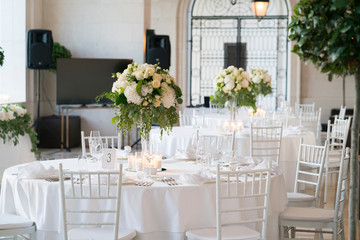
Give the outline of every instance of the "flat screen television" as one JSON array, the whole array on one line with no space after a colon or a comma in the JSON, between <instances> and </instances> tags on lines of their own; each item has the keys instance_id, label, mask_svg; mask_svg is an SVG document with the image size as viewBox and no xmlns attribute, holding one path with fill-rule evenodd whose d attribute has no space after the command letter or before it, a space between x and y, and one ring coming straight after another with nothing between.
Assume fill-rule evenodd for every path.
<instances>
[{"instance_id":1,"label":"flat screen television","mask_svg":"<svg viewBox=\"0 0 360 240\"><path fill-rule=\"evenodd\" d=\"M74 58L57 58L57 105L79 104L83 105L96 103L95 97L106 91L111 91L113 83L116 79L112 77L112 73L123 72L132 61L132 59L96 59ZM110 103L112 102L104 98L100 103L103 104Z\"/></svg>"}]
</instances>

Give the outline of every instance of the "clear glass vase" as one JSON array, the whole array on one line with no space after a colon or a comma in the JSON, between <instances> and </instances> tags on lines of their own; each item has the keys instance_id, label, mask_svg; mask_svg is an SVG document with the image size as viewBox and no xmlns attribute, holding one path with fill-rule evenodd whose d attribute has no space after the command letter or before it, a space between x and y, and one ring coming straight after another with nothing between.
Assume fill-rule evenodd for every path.
<instances>
[{"instance_id":1,"label":"clear glass vase","mask_svg":"<svg viewBox=\"0 0 360 240\"><path fill-rule=\"evenodd\" d=\"M228 100L226 103L227 108L229 109L230 115L230 120L231 122L235 122L236 120L238 109L238 107L235 101L233 100Z\"/></svg>"}]
</instances>

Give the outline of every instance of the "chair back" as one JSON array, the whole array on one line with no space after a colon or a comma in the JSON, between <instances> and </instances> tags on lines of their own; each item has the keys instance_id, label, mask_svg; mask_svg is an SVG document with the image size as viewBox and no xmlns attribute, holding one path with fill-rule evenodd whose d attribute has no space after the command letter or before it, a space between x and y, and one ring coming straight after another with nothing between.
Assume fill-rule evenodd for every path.
<instances>
[{"instance_id":1,"label":"chair back","mask_svg":"<svg viewBox=\"0 0 360 240\"><path fill-rule=\"evenodd\" d=\"M329 119L328 121L327 134L327 139L329 143L329 150L330 152L339 151L339 152L344 150L346 146L350 124L351 118L347 119L335 119L334 123L332 125Z\"/></svg>"},{"instance_id":2,"label":"chair back","mask_svg":"<svg viewBox=\"0 0 360 240\"><path fill-rule=\"evenodd\" d=\"M317 145L320 145L321 141L321 122L320 124L321 118L321 113L322 109L320 107L318 111L306 112L301 109L300 110L300 126L301 126L307 129L315 134L316 141Z\"/></svg>"},{"instance_id":3,"label":"chair back","mask_svg":"<svg viewBox=\"0 0 360 240\"><path fill-rule=\"evenodd\" d=\"M345 152L346 153L342 155L341 159L340 168L337 186L335 204L335 211L334 222L338 222L338 221L343 219L345 203L347 188L347 184L348 170L350 158L350 148L346 148Z\"/></svg>"},{"instance_id":4,"label":"chair back","mask_svg":"<svg viewBox=\"0 0 360 240\"><path fill-rule=\"evenodd\" d=\"M338 118L341 119L345 119L346 109L346 105L345 108L343 105L342 107L341 105L339 114Z\"/></svg>"},{"instance_id":5,"label":"chair back","mask_svg":"<svg viewBox=\"0 0 360 240\"><path fill-rule=\"evenodd\" d=\"M326 140L324 146L320 146L303 144L301 139L298 154L295 182L294 192L299 192L299 184L303 184L306 186L315 186L315 191L314 195L315 199L315 205L317 208L323 170L325 161L328 144Z\"/></svg>"},{"instance_id":6,"label":"chair back","mask_svg":"<svg viewBox=\"0 0 360 240\"><path fill-rule=\"evenodd\" d=\"M102 141L103 142L107 144L109 148L114 148L121 149L122 143L122 137L120 133L119 132L117 136L102 136L100 137ZM85 155L87 154L86 147L86 146L90 146L90 137L84 135L84 131L81 131L81 140L82 154Z\"/></svg>"},{"instance_id":7,"label":"chair back","mask_svg":"<svg viewBox=\"0 0 360 240\"><path fill-rule=\"evenodd\" d=\"M295 114L295 115L299 116L300 114L301 109L304 112L314 112L315 110L315 105L314 101L312 104L300 104L296 102L295 105L295 110L294 108Z\"/></svg>"},{"instance_id":8,"label":"chair back","mask_svg":"<svg viewBox=\"0 0 360 240\"><path fill-rule=\"evenodd\" d=\"M114 226L113 240L117 240L118 236L120 209L121 190L122 178L122 163L120 166L119 171L94 172L84 171L74 171L64 170L61 163L59 166L59 174L61 194L61 201L63 216L63 221L64 239L68 240L68 226L87 226ZM68 182L64 180L70 178Z\"/></svg>"},{"instance_id":9,"label":"chair back","mask_svg":"<svg viewBox=\"0 0 360 240\"><path fill-rule=\"evenodd\" d=\"M197 131L197 140L196 151L197 155L205 155L211 159L219 159L223 156L221 155L228 153L232 155L233 149L233 142L234 140L233 133L222 132L210 133L201 133L198 129Z\"/></svg>"},{"instance_id":10,"label":"chair back","mask_svg":"<svg viewBox=\"0 0 360 240\"><path fill-rule=\"evenodd\" d=\"M282 122L280 125L266 126L257 126L251 123L250 132L250 156L253 158L260 158L264 159L265 158L275 162L279 165L280 157L281 146L282 134Z\"/></svg>"},{"instance_id":11,"label":"chair back","mask_svg":"<svg viewBox=\"0 0 360 240\"><path fill-rule=\"evenodd\" d=\"M217 218L217 239L221 239L222 233L221 227L233 224L238 224L261 223L261 239L266 239L266 231L268 207L271 173L270 169L264 169L244 171L226 171L220 170L220 166L218 163L217 167L216 190ZM248 207L243 207L242 201L251 202L254 204ZM232 221L228 220L226 222L226 215L231 216L231 219L234 219L234 215L238 215L237 219ZM229 204L226 203L230 201L231 202L238 201L236 205L238 207L232 207L236 204L231 204L232 208L228 208Z\"/></svg>"}]
</instances>

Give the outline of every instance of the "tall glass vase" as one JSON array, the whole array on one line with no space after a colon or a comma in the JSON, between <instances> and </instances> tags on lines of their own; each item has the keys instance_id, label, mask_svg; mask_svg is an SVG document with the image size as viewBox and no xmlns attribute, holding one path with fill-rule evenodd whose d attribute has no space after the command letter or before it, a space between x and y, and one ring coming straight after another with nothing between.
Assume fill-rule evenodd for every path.
<instances>
[{"instance_id":1,"label":"tall glass vase","mask_svg":"<svg viewBox=\"0 0 360 240\"><path fill-rule=\"evenodd\" d=\"M228 109L229 109L230 113L230 120L231 122L235 122L236 120L238 109L236 102L232 100L228 100L226 104Z\"/></svg>"},{"instance_id":2,"label":"tall glass vase","mask_svg":"<svg viewBox=\"0 0 360 240\"><path fill-rule=\"evenodd\" d=\"M150 134L151 133L146 133L145 137L141 137L141 141L142 153L146 153L150 154L152 149L151 150Z\"/></svg>"}]
</instances>

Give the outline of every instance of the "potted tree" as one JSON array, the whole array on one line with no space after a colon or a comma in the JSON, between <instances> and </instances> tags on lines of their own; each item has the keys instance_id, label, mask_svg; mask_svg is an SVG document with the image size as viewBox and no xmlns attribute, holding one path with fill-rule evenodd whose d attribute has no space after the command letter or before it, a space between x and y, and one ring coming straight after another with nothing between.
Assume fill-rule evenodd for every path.
<instances>
[{"instance_id":1,"label":"potted tree","mask_svg":"<svg viewBox=\"0 0 360 240\"><path fill-rule=\"evenodd\" d=\"M350 188L349 209L349 239L357 239L356 231L357 215L356 207L357 203L359 174L358 171L358 141L360 117L360 5L354 0L301 0L294 8L294 15L288 27L290 31L290 39L296 42L292 51L298 55L301 60L312 62L316 66L324 73L328 73L329 79L331 82L333 75L343 76L348 75L354 75L355 79L355 93L356 91L355 109L351 134Z\"/></svg>"}]
</instances>

